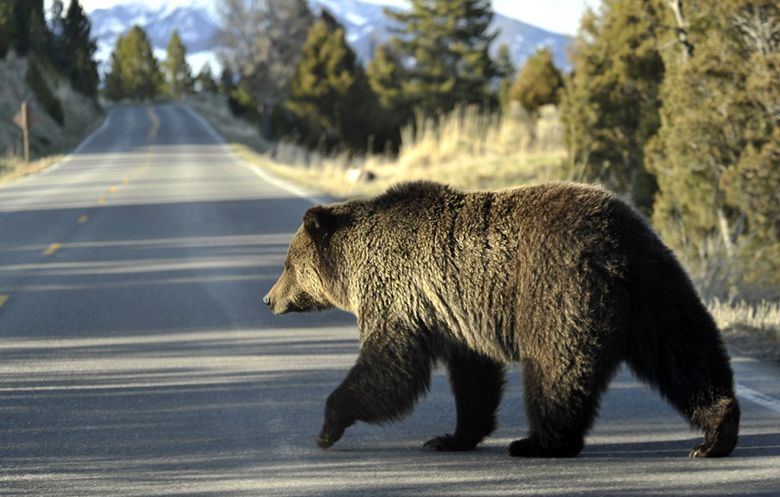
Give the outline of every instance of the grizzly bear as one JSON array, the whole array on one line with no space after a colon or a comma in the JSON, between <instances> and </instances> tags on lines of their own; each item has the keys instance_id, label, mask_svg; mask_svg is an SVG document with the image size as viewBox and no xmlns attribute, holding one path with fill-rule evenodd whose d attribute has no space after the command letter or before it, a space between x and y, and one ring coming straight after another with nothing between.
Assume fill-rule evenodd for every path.
<instances>
[{"instance_id":1,"label":"grizzly bear","mask_svg":"<svg viewBox=\"0 0 780 497\"><path fill-rule=\"evenodd\" d=\"M639 214L613 194L596 187L565 183L468 193L430 182L413 182L394 187L375 198L311 207L291 243L281 276L263 300L275 314L338 308L357 315L360 349L356 364L326 401L324 425L316 441L323 449L332 446L355 421L378 423L402 418L429 388L433 363L443 362L447 367L456 405L457 422L454 432L426 441L426 448L444 451L471 450L495 429L507 362L521 364L529 435L508 446L512 457L573 457L579 453L597 411L600 397L619 365L625 361L636 376L658 390L693 426L704 431L704 442L691 450L690 457L727 456L736 445L740 412L734 389L730 362L715 324L681 265Z\"/></svg>"}]
</instances>

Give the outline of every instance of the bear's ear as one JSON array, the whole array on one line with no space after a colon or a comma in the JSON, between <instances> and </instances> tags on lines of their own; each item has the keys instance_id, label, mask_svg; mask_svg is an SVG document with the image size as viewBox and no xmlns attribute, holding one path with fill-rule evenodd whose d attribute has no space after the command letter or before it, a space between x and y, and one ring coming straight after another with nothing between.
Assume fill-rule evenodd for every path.
<instances>
[{"instance_id":1,"label":"bear's ear","mask_svg":"<svg viewBox=\"0 0 780 497\"><path fill-rule=\"evenodd\" d=\"M315 241L323 241L328 239L336 230L340 223L339 216L328 207L318 205L311 208L304 214L304 228Z\"/></svg>"}]
</instances>

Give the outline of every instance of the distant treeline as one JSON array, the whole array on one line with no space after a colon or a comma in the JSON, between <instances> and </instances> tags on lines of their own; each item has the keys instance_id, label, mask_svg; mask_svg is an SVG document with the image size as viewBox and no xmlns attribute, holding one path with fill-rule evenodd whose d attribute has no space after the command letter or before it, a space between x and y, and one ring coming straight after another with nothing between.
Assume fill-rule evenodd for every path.
<instances>
[{"instance_id":1,"label":"distant treeline","mask_svg":"<svg viewBox=\"0 0 780 497\"><path fill-rule=\"evenodd\" d=\"M222 43L225 72L221 79L222 88L227 91L234 111L258 122L265 134L272 138L293 137L306 146L322 150L345 149L357 152L395 150L399 146L401 126L414 121L416 113L435 118L462 104L497 110L514 96L534 110L543 104L556 102L562 82L561 75L553 65L550 50L543 50L533 58L544 68L534 74L539 91L528 82L533 98L523 99L526 94L509 91L515 71L506 45L501 48L495 61L488 52L497 34L489 29L493 16L489 0L412 1L409 11L384 11L395 21L396 33L388 44L377 47L373 58L363 67L347 42L345 29L324 9L315 17L305 0L248 3L241 0L221 0L223 19Z\"/></svg>"},{"instance_id":2,"label":"distant treeline","mask_svg":"<svg viewBox=\"0 0 780 497\"><path fill-rule=\"evenodd\" d=\"M315 17L305 0L278 2L246 2L242 0L220 0L224 26L221 35L222 74L217 78L207 64L193 77L185 59L185 50L176 32L170 40L166 62L157 64L148 37L138 25L119 38L111 59L111 70L106 76L105 95L110 99L150 98L163 93L176 97L195 91L224 93L234 113L257 123L269 138L292 138L309 147L327 151L347 149L356 152L394 150L399 146L401 126L413 120L417 112L434 117L466 103L494 110L514 98L533 111L544 104L557 102L563 76L552 64L551 50L540 50L529 66L534 67L523 91L510 91L514 71L507 47L501 47L496 61L488 53L496 33L488 31L493 16L489 0L458 0L435 3L435 9L416 2L408 13L386 12L397 21L398 33L389 44L377 48L374 58L364 67L346 40L345 30L326 9Z\"/></svg>"},{"instance_id":3,"label":"distant treeline","mask_svg":"<svg viewBox=\"0 0 780 497\"><path fill-rule=\"evenodd\" d=\"M52 91L48 82L59 75L67 79L74 90L93 98L97 96L99 79L94 54L97 46L90 36L91 24L77 0L71 0L66 12L62 0L53 0L48 23L44 14L43 0L0 0L0 58L5 58L10 51L28 58L27 81L41 105L52 118L61 125L65 122L61 103Z\"/></svg>"}]
</instances>

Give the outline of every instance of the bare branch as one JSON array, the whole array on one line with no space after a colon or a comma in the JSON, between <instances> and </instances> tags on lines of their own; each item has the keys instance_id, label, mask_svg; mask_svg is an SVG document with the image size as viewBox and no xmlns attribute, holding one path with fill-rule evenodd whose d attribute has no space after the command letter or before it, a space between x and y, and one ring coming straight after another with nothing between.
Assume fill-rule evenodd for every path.
<instances>
[{"instance_id":1,"label":"bare branch","mask_svg":"<svg viewBox=\"0 0 780 497\"><path fill-rule=\"evenodd\" d=\"M685 20L683 9L683 0L668 0L667 4L672 10L674 14L677 26L676 32L678 40L681 45L683 60L686 61L692 57L694 52L694 47L690 42L688 37L687 24Z\"/></svg>"}]
</instances>

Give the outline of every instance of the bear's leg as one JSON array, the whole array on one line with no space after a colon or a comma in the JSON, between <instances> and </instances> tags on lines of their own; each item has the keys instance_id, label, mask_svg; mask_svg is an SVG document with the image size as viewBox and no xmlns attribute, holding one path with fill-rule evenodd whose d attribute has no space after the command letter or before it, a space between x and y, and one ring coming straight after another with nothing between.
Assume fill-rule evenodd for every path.
<instances>
[{"instance_id":1,"label":"bear's leg","mask_svg":"<svg viewBox=\"0 0 780 497\"><path fill-rule=\"evenodd\" d=\"M457 421L454 434L448 434L431 439L424 444L424 448L440 451L460 451L471 450L496 428L495 412L500 402L504 383L504 366L491 359L461 347L450 354L447 363L450 380L456 403Z\"/></svg>"},{"instance_id":2,"label":"bear's leg","mask_svg":"<svg viewBox=\"0 0 780 497\"><path fill-rule=\"evenodd\" d=\"M680 319L681 326L675 333L659 332L653 334L652 346L636 347L629 356L628 363L638 377L657 389L672 405L688 419L691 425L704 431L704 442L690 450L689 457L720 457L728 455L733 449L737 442L740 413L739 405L734 393L733 376L728 357L715 324L703 306L697 301L686 308ZM648 350L655 351L651 355Z\"/></svg>"},{"instance_id":3,"label":"bear's leg","mask_svg":"<svg viewBox=\"0 0 780 497\"><path fill-rule=\"evenodd\" d=\"M517 457L574 457L583 449L584 437L596 416L600 395L605 389L617 365L617 361L610 358L597 358L576 357L569 361L562 360L561 364L572 364L571 370L554 372L530 359L523 360L524 400L529 428L529 437L512 442L509 447L509 455Z\"/></svg>"},{"instance_id":4,"label":"bear's leg","mask_svg":"<svg viewBox=\"0 0 780 497\"><path fill-rule=\"evenodd\" d=\"M417 399L428 390L430 384L432 357L423 334L385 325L385 329L376 330L366 334L356 363L340 386L333 391L327 400L323 427L316 441L321 448L328 448L341 438L346 428L356 421L375 423L399 419L409 413Z\"/></svg>"}]
</instances>

